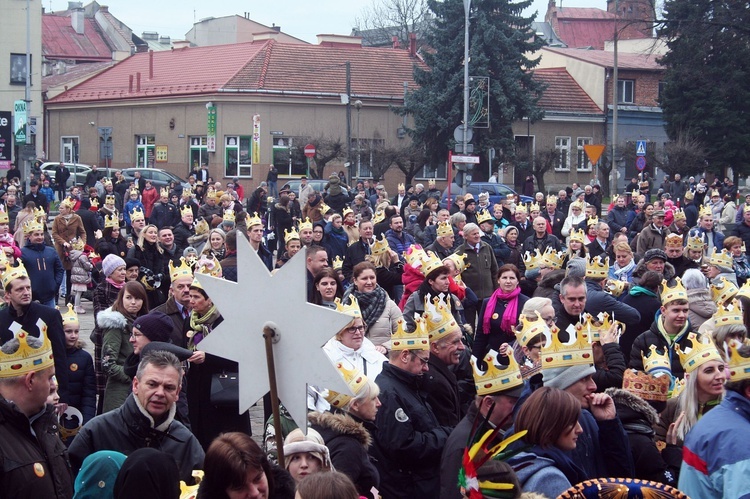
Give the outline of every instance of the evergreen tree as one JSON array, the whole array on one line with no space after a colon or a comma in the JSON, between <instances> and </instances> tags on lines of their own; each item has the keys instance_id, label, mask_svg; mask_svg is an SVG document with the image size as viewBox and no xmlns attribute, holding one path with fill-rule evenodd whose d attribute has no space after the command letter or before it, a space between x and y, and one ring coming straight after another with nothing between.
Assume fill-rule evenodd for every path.
<instances>
[{"instance_id":1,"label":"evergreen tree","mask_svg":"<svg viewBox=\"0 0 750 499\"><path fill-rule=\"evenodd\" d=\"M666 0L664 18L659 34L667 39L669 51L660 61L666 68L663 91L660 99L669 139L696 140L705 150L709 171L723 173L726 167L733 167L736 174L750 174L750 30L750 12L746 3L729 0Z\"/></svg>"},{"instance_id":2,"label":"evergreen tree","mask_svg":"<svg viewBox=\"0 0 750 499\"><path fill-rule=\"evenodd\" d=\"M536 106L543 88L541 83L533 79L531 71L539 62L538 58L530 59L527 55L538 50L544 42L531 39L531 23L534 17L522 17L522 11L531 5L531 0L516 2L505 0L474 0L471 7L470 28L470 51L469 74L476 77L488 76L490 80L489 91L489 129L474 129L474 153L482 153L493 147L504 152L506 158L512 157L515 149L511 124L526 115L535 120L542 118L542 111ZM404 107L399 111L413 116L414 124L410 132L414 141L425 148L430 164L434 165L445 161L448 149L453 145L453 130L463 121L463 101L464 13L463 0L429 0L429 5L436 18L426 34L426 44L431 48L422 54L428 69L415 67L415 81L421 86L407 94Z\"/></svg>"}]
</instances>

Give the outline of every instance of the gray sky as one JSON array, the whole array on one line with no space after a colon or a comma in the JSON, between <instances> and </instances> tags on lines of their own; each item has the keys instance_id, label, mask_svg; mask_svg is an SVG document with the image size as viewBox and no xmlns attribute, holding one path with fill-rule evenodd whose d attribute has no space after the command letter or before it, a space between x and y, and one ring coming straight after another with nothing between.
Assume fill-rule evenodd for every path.
<instances>
[{"instance_id":1,"label":"gray sky","mask_svg":"<svg viewBox=\"0 0 750 499\"><path fill-rule=\"evenodd\" d=\"M195 21L208 17L219 17L250 12L250 18L265 25L279 24L284 32L315 44L317 33L349 34L356 18L363 8L371 4L373 0L318 0L314 2L298 0L258 1L222 0L217 2L190 0L99 0L99 4L108 5L111 13L140 35L144 31L157 31L161 35L168 35L175 39L182 39ZM606 0L563 0L563 7L598 7L606 10ZM48 12L67 9L68 0L42 0L42 4ZM547 7L547 0L535 0L527 14L538 11L538 20L543 20ZM90 0L83 0L86 5Z\"/></svg>"}]
</instances>

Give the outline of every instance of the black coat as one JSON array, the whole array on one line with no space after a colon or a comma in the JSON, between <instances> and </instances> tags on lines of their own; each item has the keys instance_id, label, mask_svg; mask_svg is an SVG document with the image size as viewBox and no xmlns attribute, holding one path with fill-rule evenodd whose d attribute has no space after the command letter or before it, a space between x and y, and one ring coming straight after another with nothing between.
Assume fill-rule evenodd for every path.
<instances>
[{"instance_id":1,"label":"black coat","mask_svg":"<svg viewBox=\"0 0 750 499\"><path fill-rule=\"evenodd\" d=\"M472 351L473 355L479 359L483 359L490 349L498 351L501 344L506 343L512 344L516 339L515 334L511 331L502 331L500 327L507 302L499 299L497 300L494 313L490 321L490 330L489 334L484 334L483 323L483 319L489 298L483 300L479 314L477 316L477 326ZM519 294L517 311L519 315L525 303L530 299L523 294Z\"/></svg>"},{"instance_id":2,"label":"black coat","mask_svg":"<svg viewBox=\"0 0 750 499\"><path fill-rule=\"evenodd\" d=\"M189 246L188 238L195 235L195 230L191 223L189 226L181 221L173 228L174 244L176 248L175 254L181 256L185 248Z\"/></svg>"},{"instance_id":3,"label":"black coat","mask_svg":"<svg viewBox=\"0 0 750 499\"><path fill-rule=\"evenodd\" d=\"M424 388L428 395L427 398L440 425L451 427L455 427L463 416L459 394L458 383L456 376L449 368L446 364L435 355L431 355L429 359L429 370L424 376Z\"/></svg>"},{"instance_id":4,"label":"black coat","mask_svg":"<svg viewBox=\"0 0 750 499\"><path fill-rule=\"evenodd\" d=\"M371 249L369 244L360 238L360 240L348 246L345 253L342 271L345 279L351 280L354 266L364 261L366 256L367 255L371 254Z\"/></svg>"},{"instance_id":5,"label":"black coat","mask_svg":"<svg viewBox=\"0 0 750 499\"><path fill-rule=\"evenodd\" d=\"M650 346L655 345L658 352L664 354L666 350L671 360L671 371L672 375L678 378L683 378L684 374L684 370L682 366L674 345L679 344L683 352L693 347L688 338L688 333L692 330L688 320L686 324L686 328L671 341L658 330L657 321L661 320L661 315L659 312L656 316L650 328L639 335L634 340L630 355L629 367L640 371L644 370L642 354L650 352Z\"/></svg>"},{"instance_id":6,"label":"black coat","mask_svg":"<svg viewBox=\"0 0 750 499\"><path fill-rule=\"evenodd\" d=\"M628 293L621 299L622 303L626 304L639 311L641 319L638 323L630 324L620 338L620 348L625 356L629 356L635 339L640 333L649 329L657 312L660 310L661 303L658 297L653 297L643 294L634 296Z\"/></svg>"},{"instance_id":7,"label":"black coat","mask_svg":"<svg viewBox=\"0 0 750 499\"><path fill-rule=\"evenodd\" d=\"M69 393L67 404L76 408L82 412L84 425L96 415L96 383L93 360L90 354L81 348L72 348L67 350Z\"/></svg>"}]
</instances>

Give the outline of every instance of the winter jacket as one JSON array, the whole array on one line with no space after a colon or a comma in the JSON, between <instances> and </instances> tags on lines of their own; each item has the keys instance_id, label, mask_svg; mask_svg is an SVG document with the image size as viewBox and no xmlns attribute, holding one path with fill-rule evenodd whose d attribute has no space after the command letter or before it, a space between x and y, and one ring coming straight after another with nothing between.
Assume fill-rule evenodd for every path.
<instances>
[{"instance_id":1,"label":"winter jacket","mask_svg":"<svg viewBox=\"0 0 750 499\"><path fill-rule=\"evenodd\" d=\"M324 351L333 365L343 362L351 368L361 372L370 379L375 379L382 370L383 363L387 362L387 358L383 354L376 350L375 345L367 338L363 338L363 342L359 349L355 350L345 345L333 336L323 347Z\"/></svg>"},{"instance_id":2,"label":"winter jacket","mask_svg":"<svg viewBox=\"0 0 750 499\"><path fill-rule=\"evenodd\" d=\"M402 318L402 313L398 306L390 297L386 302L384 310L380 317L373 323L367 325L367 336L374 345L382 345L389 349L391 334L396 330L398 320Z\"/></svg>"},{"instance_id":3,"label":"winter jacket","mask_svg":"<svg viewBox=\"0 0 750 499\"><path fill-rule=\"evenodd\" d=\"M324 197L325 202L331 209L337 213L343 213L343 211L349 204L352 200L347 193L343 191L337 194L327 193Z\"/></svg>"},{"instance_id":4,"label":"winter jacket","mask_svg":"<svg viewBox=\"0 0 750 499\"><path fill-rule=\"evenodd\" d=\"M415 243L413 236L403 231L402 231L400 236L391 229L385 232L385 235L389 245L390 249L394 251L402 258L403 253L407 251L407 249Z\"/></svg>"},{"instance_id":5,"label":"winter jacket","mask_svg":"<svg viewBox=\"0 0 750 499\"><path fill-rule=\"evenodd\" d=\"M628 211L626 207L620 207L616 206L608 212L607 218L607 222L610 228L612 234L620 232L622 228L627 226Z\"/></svg>"},{"instance_id":6,"label":"winter jacket","mask_svg":"<svg viewBox=\"0 0 750 499\"><path fill-rule=\"evenodd\" d=\"M601 312L607 312L611 318L614 314L615 320L622 322L629 328L634 327L640 322L641 318L639 311L619 301L610 294L603 291L599 284L587 279L585 281L587 292L585 311L596 317Z\"/></svg>"},{"instance_id":7,"label":"winter jacket","mask_svg":"<svg viewBox=\"0 0 750 499\"><path fill-rule=\"evenodd\" d=\"M413 498L430 498L439 497L439 477L436 471L439 466L441 453L450 432L451 428L439 425L422 388L422 377L413 374L387 363L375 381L380 388L380 398L381 404L376 417L377 430L373 434L375 444L371 450L381 477L381 486L379 490L384 499L408 497Z\"/></svg>"},{"instance_id":8,"label":"winter jacket","mask_svg":"<svg viewBox=\"0 0 750 499\"><path fill-rule=\"evenodd\" d=\"M423 386L438 423L451 428L455 427L464 415L461 405L459 394L458 380L451 368L435 355L431 355L429 359L429 371L423 375Z\"/></svg>"},{"instance_id":9,"label":"winter jacket","mask_svg":"<svg viewBox=\"0 0 750 499\"><path fill-rule=\"evenodd\" d=\"M644 260L640 260L636 266L632 274L631 281L631 287L635 286L640 284L640 280L642 276L648 269ZM668 262L665 262L663 274L664 279L670 282L676 277L674 266Z\"/></svg>"},{"instance_id":10,"label":"winter jacket","mask_svg":"<svg viewBox=\"0 0 750 499\"><path fill-rule=\"evenodd\" d=\"M155 225L159 229L168 226L175 226L180 220L179 212L176 206L170 202L165 203L159 202L154 205L152 210L149 222Z\"/></svg>"},{"instance_id":11,"label":"winter jacket","mask_svg":"<svg viewBox=\"0 0 750 499\"><path fill-rule=\"evenodd\" d=\"M175 301L174 296L170 296L165 303L153 309L152 311L159 311L169 316L172 321L173 325L172 331L170 335L170 340L172 344L185 348L187 347L186 327L187 319L183 314Z\"/></svg>"},{"instance_id":12,"label":"winter jacket","mask_svg":"<svg viewBox=\"0 0 750 499\"><path fill-rule=\"evenodd\" d=\"M328 222L324 228L324 244L327 250L328 258L331 263L337 256L344 258L348 246L349 238L343 228L336 229L331 222Z\"/></svg>"},{"instance_id":13,"label":"winter jacket","mask_svg":"<svg viewBox=\"0 0 750 499\"><path fill-rule=\"evenodd\" d=\"M576 449L572 451L574 462L582 468L586 474L587 478L606 477L610 476L626 478L632 478L634 474L632 458L630 452L627 435L618 416L611 420L596 420L590 412L584 409L578 419L584 432L579 436Z\"/></svg>"},{"instance_id":14,"label":"winter jacket","mask_svg":"<svg viewBox=\"0 0 750 499\"><path fill-rule=\"evenodd\" d=\"M610 343L602 345L598 342L592 344L594 356L595 366L596 370L592 377L597 387L597 392L602 392L609 388L614 387L618 388L622 386L624 373L627 365L624 355L617 343Z\"/></svg>"},{"instance_id":15,"label":"winter jacket","mask_svg":"<svg viewBox=\"0 0 750 499\"><path fill-rule=\"evenodd\" d=\"M357 488L359 495L371 499L375 499L371 492L372 487L378 488L380 480L379 474L368 453L373 441L369 431L374 429L372 423L365 422L353 415L341 412L329 413L312 412L307 415L312 427L320 434L328 449L333 467L350 478Z\"/></svg>"},{"instance_id":16,"label":"winter jacket","mask_svg":"<svg viewBox=\"0 0 750 499\"><path fill-rule=\"evenodd\" d=\"M77 471L86 457L100 450L114 450L127 455L138 449L146 447L154 448L172 456L178 465L181 480L192 483L192 470L203 469L204 452L197 440L184 425L173 419L177 408L173 405L165 421L157 425L153 419L141 405L137 398L131 394L119 408L105 414L99 415L81 429L69 449L73 470Z\"/></svg>"},{"instance_id":17,"label":"winter jacket","mask_svg":"<svg viewBox=\"0 0 750 499\"><path fill-rule=\"evenodd\" d=\"M421 297L419 292L414 292L407 301L403 311L403 317L405 325L405 330L410 332L415 329L415 322L414 318L415 314L421 316L424 312L424 299ZM451 294L451 311L454 318L459 326L463 325L462 315L463 305L460 300L455 294ZM432 296L436 296L436 293L432 293Z\"/></svg>"},{"instance_id":18,"label":"winter jacket","mask_svg":"<svg viewBox=\"0 0 750 499\"><path fill-rule=\"evenodd\" d=\"M497 287L496 277L498 265L491 247L481 240L479 253L472 247L466 243L462 244L455 252L460 255L466 255L466 268L462 274L462 279L466 285L472 289L479 299L483 299L489 297Z\"/></svg>"},{"instance_id":19,"label":"winter jacket","mask_svg":"<svg viewBox=\"0 0 750 499\"><path fill-rule=\"evenodd\" d=\"M68 243L74 239L82 239L86 244L86 235L82 220L79 215L73 214L67 219L60 214L53 220L52 229L52 235L56 250L65 270L72 270L72 262L65 257L64 243Z\"/></svg>"},{"instance_id":20,"label":"winter jacket","mask_svg":"<svg viewBox=\"0 0 750 499\"><path fill-rule=\"evenodd\" d=\"M69 392L68 405L76 408L81 411L83 418L83 425L95 417L96 409L96 395L95 376L93 360L90 354L81 348L75 347L67 349L67 355Z\"/></svg>"},{"instance_id":21,"label":"winter jacket","mask_svg":"<svg viewBox=\"0 0 750 499\"><path fill-rule=\"evenodd\" d=\"M544 297L552 299L554 297L559 295L559 289L555 288L562 280L565 276L566 270L553 270L544 276L538 284L533 294L533 297Z\"/></svg>"},{"instance_id":22,"label":"winter jacket","mask_svg":"<svg viewBox=\"0 0 750 499\"><path fill-rule=\"evenodd\" d=\"M73 480L66 448L58 436L59 430L56 416L51 405L46 406L43 412L31 422L28 417L19 410L15 404L0 396L0 466L0 498L23 498L68 499L73 496Z\"/></svg>"},{"instance_id":23,"label":"winter jacket","mask_svg":"<svg viewBox=\"0 0 750 499\"><path fill-rule=\"evenodd\" d=\"M529 493L536 493L549 498L557 497L573 485L561 470L556 466L556 462L549 458L536 455L530 452L521 452L509 460L509 465L519 467L516 471L516 475L523 491Z\"/></svg>"},{"instance_id":24,"label":"winter jacket","mask_svg":"<svg viewBox=\"0 0 750 499\"><path fill-rule=\"evenodd\" d=\"M440 467L440 499L465 499L458 486L458 476L462 463L464 452L469 438L474 430L474 426L478 411L476 405L473 401L469 405L465 416L452 431L449 436L442 453Z\"/></svg>"},{"instance_id":25,"label":"winter jacket","mask_svg":"<svg viewBox=\"0 0 750 499\"><path fill-rule=\"evenodd\" d=\"M750 248L750 227L743 221L742 221L736 225L732 233L732 235L739 237L745 243L746 247Z\"/></svg>"},{"instance_id":26,"label":"winter jacket","mask_svg":"<svg viewBox=\"0 0 750 499\"><path fill-rule=\"evenodd\" d=\"M689 235L692 237L698 235L702 236L704 240L708 245L705 253L710 255L715 247L717 251L721 251L725 237L723 233L715 229L708 231L700 227L695 228L690 230Z\"/></svg>"},{"instance_id":27,"label":"winter jacket","mask_svg":"<svg viewBox=\"0 0 750 499\"><path fill-rule=\"evenodd\" d=\"M537 238L535 233L523 240L523 251L533 253L536 248L542 253L549 247L556 251L561 251L561 244L559 239L555 236L547 233L543 238Z\"/></svg>"},{"instance_id":28,"label":"winter jacket","mask_svg":"<svg viewBox=\"0 0 750 499\"><path fill-rule=\"evenodd\" d=\"M85 254L79 250L71 250L70 254L70 258L73 263L71 271L71 282L74 284L89 284L91 281L91 272L93 269L93 265Z\"/></svg>"},{"instance_id":29,"label":"winter jacket","mask_svg":"<svg viewBox=\"0 0 750 499\"><path fill-rule=\"evenodd\" d=\"M546 209L543 209L540 215L548 221L550 226L552 230L552 234L559 239L563 238L562 237L562 229L564 225L566 217L562 211L556 210L553 215L550 215Z\"/></svg>"},{"instance_id":30,"label":"winter jacket","mask_svg":"<svg viewBox=\"0 0 750 499\"><path fill-rule=\"evenodd\" d=\"M655 345L658 351L663 354L666 352L670 359L671 363L671 371L672 375L678 378L682 378L684 374L684 370L682 366L678 355L674 348L677 343L685 351L693 346L688 339L688 333L694 330L689 320L687 321L686 326L672 341L657 328L657 321L661 320L661 312L658 312L650 328L636 337L630 354L629 367L641 371L644 369L642 355L649 352L651 345Z\"/></svg>"},{"instance_id":31,"label":"winter jacket","mask_svg":"<svg viewBox=\"0 0 750 499\"><path fill-rule=\"evenodd\" d=\"M490 349L498 351L501 344L506 343L513 343L516 339L513 331L505 331L501 329L501 322L508 302L499 298L496 302L495 308L490 320L490 332L485 332L483 326L485 311L489 301L489 297L483 300L479 313L477 315L477 324L472 351L473 355L479 359L483 359ZM517 314L519 315L529 298L523 294L518 294Z\"/></svg>"},{"instance_id":32,"label":"winter jacket","mask_svg":"<svg viewBox=\"0 0 750 499\"><path fill-rule=\"evenodd\" d=\"M21 259L27 271L32 287L32 299L44 303L48 302L54 298L65 276L65 270L57 252L52 247L47 246L42 243L36 244L27 243L21 250Z\"/></svg>"},{"instance_id":33,"label":"winter jacket","mask_svg":"<svg viewBox=\"0 0 750 499\"><path fill-rule=\"evenodd\" d=\"M124 373L125 362L129 355L133 353L133 347L129 341L132 328L132 322L122 314L110 308L99 313L96 318L99 325L103 332L102 349L102 368L107 377L104 399L103 411L107 412L120 407L131 392L132 378Z\"/></svg>"},{"instance_id":34,"label":"winter jacket","mask_svg":"<svg viewBox=\"0 0 750 499\"><path fill-rule=\"evenodd\" d=\"M151 217L152 211L155 203L159 200L160 196L159 190L153 187L149 189L147 188L142 190L141 195L141 200L144 207L144 214L147 220Z\"/></svg>"},{"instance_id":35,"label":"winter jacket","mask_svg":"<svg viewBox=\"0 0 750 499\"><path fill-rule=\"evenodd\" d=\"M691 325L697 331L706 321L710 319L717 310L717 306L712 297L709 289L691 289L687 290L689 305L688 317Z\"/></svg>"},{"instance_id":36,"label":"winter jacket","mask_svg":"<svg viewBox=\"0 0 750 499\"><path fill-rule=\"evenodd\" d=\"M658 294L654 297L643 294L632 295L629 291L625 296L621 297L621 302L631 307L640 313L641 318L638 323L628 325L620 339L619 345L624 356L629 357L635 338L642 332L649 329L657 312L659 311L661 304Z\"/></svg>"},{"instance_id":37,"label":"winter jacket","mask_svg":"<svg viewBox=\"0 0 750 499\"><path fill-rule=\"evenodd\" d=\"M345 253L342 270L345 280L351 280L354 266L364 261L367 255L371 254L371 249L370 244L361 238L360 240L348 246Z\"/></svg>"},{"instance_id":38,"label":"winter jacket","mask_svg":"<svg viewBox=\"0 0 750 499\"><path fill-rule=\"evenodd\" d=\"M504 240L497 235L491 232L488 234L483 232L482 235L481 240L488 244L492 249L497 262L498 266L502 266L510 255L511 251L509 247Z\"/></svg>"},{"instance_id":39,"label":"winter jacket","mask_svg":"<svg viewBox=\"0 0 750 499\"><path fill-rule=\"evenodd\" d=\"M145 208L142 202L138 200L132 201L134 200L130 200L125 203L123 215L123 219L127 227L131 227L131 217L130 219L131 214L136 208L140 208L140 210L144 211L144 217L145 215Z\"/></svg>"},{"instance_id":40,"label":"winter jacket","mask_svg":"<svg viewBox=\"0 0 750 499\"><path fill-rule=\"evenodd\" d=\"M661 228L661 231L655 228L653 224L649 224L638 235L636 247L636 252L641 255L645 255L646 251L653 248L664 249L665 239L669 231L666 226Z\"/></svg>"},{"instance_id":41,"label":"winter jacket","mask_svg":"<svg viewBox=\"0 0 750 499\"><path fill-rule=\"evenodd\" d=\"M173 228L174 244L176 248L175 253L181 255L185 249L190 245L188 241L190 237L195 235L195 230L192 224L186 224L181 221Z\"/></svg>"}]
</instances>

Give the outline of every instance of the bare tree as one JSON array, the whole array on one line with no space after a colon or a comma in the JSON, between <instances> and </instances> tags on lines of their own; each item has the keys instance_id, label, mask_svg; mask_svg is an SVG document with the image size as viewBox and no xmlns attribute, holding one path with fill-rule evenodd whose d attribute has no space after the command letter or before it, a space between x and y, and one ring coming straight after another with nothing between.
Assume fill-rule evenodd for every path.
<instances>
[{"instance_id":1,"label":"bare tree","mask_svg":"<svg viewBox=\"0 0 750 499\"><path fill-rule=\"evenodd\" d=\"M330 162L337 159L343 158L346 152L343 144L340 138L334 138L319 136L314 138L308 137L303 137L295 138L295 145L290 152L292 159L295 163L308 161L304 154L304 147L308 144L314 144L316 151L315 155L310 161L310 168L309 173L314 178L323 178L326 165Z\"/></svg>"},{"instance_id":2,"label":"bare tree","mask_svg":"<svg viewBox=\"0 0 750 499\"><path fill-rule=\"evenodd\" d=\"M407 146L401 147L401 154L397 155L394 161L396 165L404 174L406 184L411 184L415 176L421 172L427 162L423 149L410 142Z\"/></svg>"},{"instance_id":3,"label":"bare tree","mask_svg":"<svg viewBox=\"0 0 750 499\"><path fill-rule=\"evenodd\" d=\"M554 148L548 148L550 149L538 150L533 154L533 161L531 162L530 169L531 173L535 178L537 185L538 191L545 192L545 188L544 175L555 167L560 160L560 152Z\"/></svg>"},{"instance_id":4,"label":"bare tree","mask_svg":"<svg viewBox=\"0 0 750 499\"><path fill-rule=\"evenodd\" d=\"M379 45L390 44L393 36L397 37L402 47L407 48L409 42L408 37L409 33L422 31L430 11L426 0L374 0L370 6L363 9L359 15L355 18L353 34L363 36L363 45Z\"/></svg>"}]
</instances>

